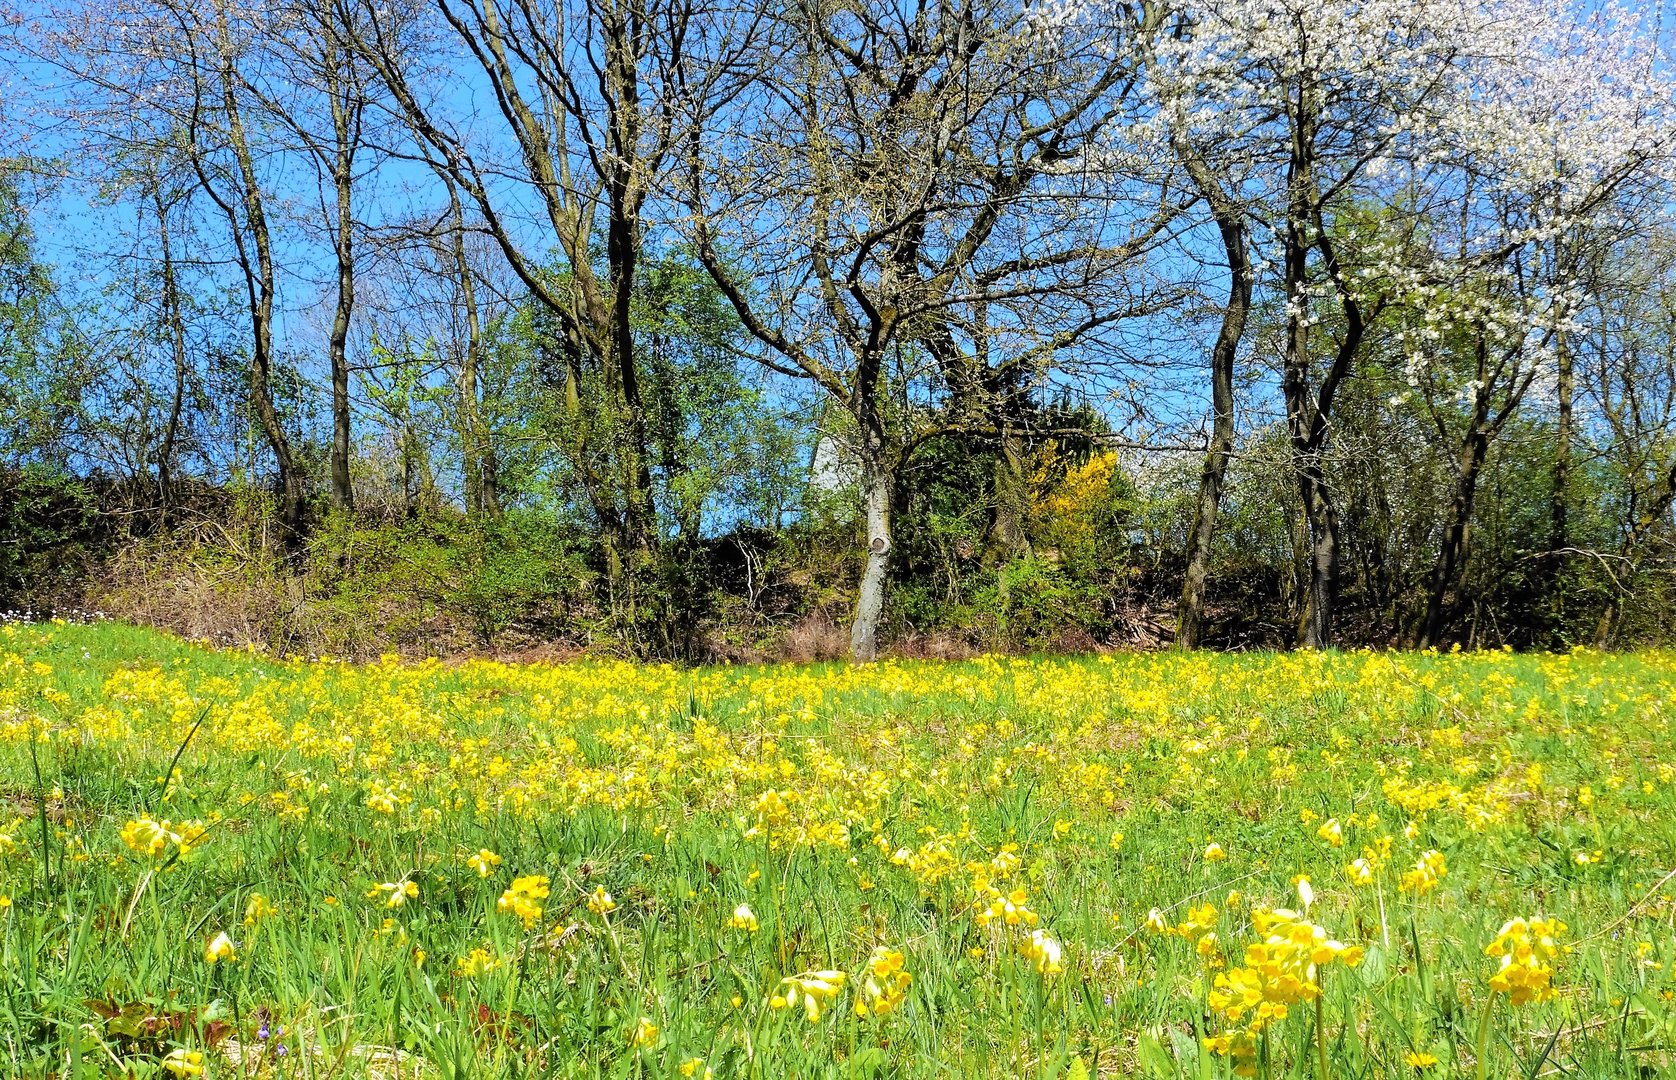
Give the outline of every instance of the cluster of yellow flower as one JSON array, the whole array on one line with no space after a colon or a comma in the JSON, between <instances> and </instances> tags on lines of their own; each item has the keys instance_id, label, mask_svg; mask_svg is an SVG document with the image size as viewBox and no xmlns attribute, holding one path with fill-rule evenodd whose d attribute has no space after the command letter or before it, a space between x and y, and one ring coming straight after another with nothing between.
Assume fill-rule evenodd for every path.
<instances>
[{"instance_id":1,"label":"cluster of yellow flower","mask_svg":"<svg viewBox=\"0 0 1676 1080\"><path fill-rule=\"evenodd\" d=\"M1238 1076L1254 1076L1257 1038L1270 1024L1286 1019L1293 1005L1317 1000L1322 993L1321 979L1324 969L1336 962L1352 968L1361 962L1364 953L1360 946L1348 946L1332 938L1325 928L1288 909L1279 908L1271 910L1254 909L1251 914L1254 928L1261 940L1246 946L1243 964L1217 975L1207 1003L1229 1023L1241 1026L1232 1032L1206 1038L1206 1046L1214 1052L1234 1059Z\"/></svg>"},{"instance_id":2,"label":"cluster of yellow flower","mask_svg":"<svg viewBox=\"0 0 1676 1080\"><path fill-rule=\"evenodd\" d=\"M912 976L904 969L905 957L902 952L881 945L875 947L866 965L860 996L856 1002L855 1009L858 1016L874 1015L883 1017L894 1011L903 1001L912 982Z\"/></svg>"},{"instance_id":3,"label":"cluster of yellow flower","mask_svg":"<svg viewBox=\"0 0 1676 1080\"><path fill-rule=\"evenodd\" d=\"M127 823L121 830L121 839L129 849L151 858L163 858L172 844L180 856L185 856L204 839L208 830L202 821L185 821L176 826L167 820L157 821L146 815Z\"/></svg>"},{"instance_id":4,"label":"cluster of yellow flower","mask_svg":"<svg viewBox=\"0 0 1676 1080\"><path fill-rule=\"evenodd\" d=\"M526 928L531 928L540 920L543 913L542 901L550 895L550 879L545 875L528 875L515 878L503 892L497 902L498 910L515 915Z\"/></svg>"},{"instance_id":5,"label":"cluster of yellow flower","mask_svg":"<svg viewBox=\"0 0 1676 1080\"><path fill-rule=\"evenodd\" d=\"M1444 855L1439 850L1429 849L1422 853L1412 869L1403 874L1400 883L1401 889L1423 895L1435 889L1443 877L1448 874Z\"/></svg>"},{"instance_id":6,"label":"cluster of yellow flower","mask_svg":"<svg viewBox=\"0 0 1676 1080\"><path fill-rule=\"evenodd\" d=\"M1499 968L1487 983L1493 992L1507 994L1514 1005L1551 1000L1557 993L1552 984L1553 972L1552 963L1561 949L1556 940L1566 932L1567 926L1557 919L1533 916L1508 920L1485 950L1486 955L1500 958Z\"/></svg>"}]
</instances>

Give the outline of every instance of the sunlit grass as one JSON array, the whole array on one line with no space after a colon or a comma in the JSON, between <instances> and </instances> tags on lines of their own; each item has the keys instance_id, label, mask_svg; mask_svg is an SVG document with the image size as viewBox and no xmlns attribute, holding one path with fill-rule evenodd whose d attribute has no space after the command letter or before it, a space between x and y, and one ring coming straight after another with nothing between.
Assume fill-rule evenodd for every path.
<instances>
[{"instance_id":1,"label":"sunlit grass","mask_svg":"<svg viewBox=\"0 0 1676 1080\"><path fill-rule=\"evenodd\" d=\"M1676 763L1667 715L1676 655L1177 654L834 667L724 668L295 662L203 649L127 626L11 626L0 631L0 1023L5 1075L544 1076L1227 1076L1388 1076L1662 1076L1671 1072Z\"/></svg>"}]
</instances>

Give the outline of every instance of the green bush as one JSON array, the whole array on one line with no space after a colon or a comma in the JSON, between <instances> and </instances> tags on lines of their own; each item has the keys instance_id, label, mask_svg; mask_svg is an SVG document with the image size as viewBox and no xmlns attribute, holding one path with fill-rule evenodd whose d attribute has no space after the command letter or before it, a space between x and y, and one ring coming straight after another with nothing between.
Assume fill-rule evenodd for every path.
<instances>
[{"instance_id":1,"label":"green bush","mask_svg":"<svg viewBox=\"0 0 1676 1080\"><path fill-rule=\"evenodd\" d=\"M89 561L98 506L96 497L84 482L49 469L31 466L0 472L0 607L10 608L51 601L55 594L76 584Z\"/></svg>"}]
</instances>

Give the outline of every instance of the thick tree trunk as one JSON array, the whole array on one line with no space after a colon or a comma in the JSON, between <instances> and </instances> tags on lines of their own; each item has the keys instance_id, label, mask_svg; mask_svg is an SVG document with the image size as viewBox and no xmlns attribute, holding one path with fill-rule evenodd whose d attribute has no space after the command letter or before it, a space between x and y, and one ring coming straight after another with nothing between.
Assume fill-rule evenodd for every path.
<instances>
[{"instance_id":1,"label":"thick tree trunk","mask_svg":"<svg viewBox=\"0 0 1676 1080\"><path fill-rule=\"evenodd\" d=\"M1488 450L1489 434L1476 423L1462 448L1450 513L1437 559L1430 576L1426 609L1419 643L1427 647L1441 644L1449 612L1448 598L1455 589L1468 554L1477 483Z\"/></svg>"},{"instance_id":2,"label":"thick tree trunk","mask_svg":"<svg viewBox=\"0 0 1676 1080\"><path fill-rule=\"evenodd\" d=\"M1238 208L1227 203L1206 167L1195 159L1189 169L1207 195L1214 191L1213 205L1230 270L1230 288L1218 336L1211 353L1212 431L1201 476L1193 523L1188 539L1183 589L1178 606L1176 645L1185 648L1195 648L1201 641L1205 597L1214 533L1222 493L1234 445L1235 428L1233 378L1238 345L1243 334L1251 299L1251 283L1244 222Z\"/></svg>"},{"instance_id":3,"label":"thick tree trunk","mask_svg":"<svg viewBox=\"0 0 1676 1080\"><path fill-rule=\"evenodd\" d=\"M1330 644L1339 591L1340 551L1338 514L1320 469L1318 457L1295 462L1300 495L1303 500L1308 531L1308 576L1306 600L1300 624L1299 642L1304 648L1320 649Z\"/></svg>"},{"instance_id":4,"label":"thick tree trunk","mask_svg":"<svg viewBox=\"0 0 1676 1080\"><path fill-rule=\"evenodd\" d=\"M998 441L992 474L993 500L989 544L991 558L998 564L1032 556L1033 549L1026 527L1029 502L1029 480L1026 474L1024 441L1016 431L1004 428Z\"/></svg>"},{"instance_id":5,"label":"thick tree trunk","mask_svg":"<svg viewBox=\"0 0 1676 1080\"><path fill-rule=\"evenodd\" d=\"M851 634L851 659L858 662L872 662L878 657L878 631L884 607L892 546L891 515L893 493L891 475L875 445L863 445L861 457L861 491L866 543L865 560L860 580Z\"/></svg>"}]
</instances>

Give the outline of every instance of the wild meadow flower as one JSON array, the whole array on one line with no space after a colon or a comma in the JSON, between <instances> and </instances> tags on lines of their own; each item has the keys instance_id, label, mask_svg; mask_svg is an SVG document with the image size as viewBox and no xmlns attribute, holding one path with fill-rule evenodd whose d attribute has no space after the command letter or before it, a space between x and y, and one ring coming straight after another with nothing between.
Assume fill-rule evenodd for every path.
<instances>
[{"instance_id":1,"label":"wild meadow flower","mask_svg":"<svg viewBox=\"0 0 1676 1080\"><path fill-rule=\"evenodd\" d=\"M1553 971L1552 963L1559 953L1557 941L1567 930L1566 924L1556 919L1532 916L1507 920L1485 951L1486 955L1501 959L1497 971L1487 979L1492 993L1506 993L1514 1006L1550 1000L1558 995L1552 985Z\"/></svg>"},{"instance_id":2,"label":"wild meadow flower","mask_svg":"<svg viewBox=\"0 0 1676 1080\"><path fill-rule=\"evenodd\" d=\"M904 969L905 957L902 952L881 945L875 947L866 964L855 1011L860 1016L873 1015L882 1017L895 1010L905 998L913 977Z\"/></svg>"},{"instance_id":3,"label":"wild meadow flower","mask_svg":"<svg viewBox=\"0 0 1676 1080\"><path fill-rule=\"evenodd\" d=\"M174 1048L161 1060L162 1067L178 1080L194 1080L205 1075L205 1069L202 1052L183 1048Z\"/></svg>"},{"instance_id":4,"label":"wild meadow flower","mask_svg":"<svg viewBox=\"0 0 1676 1080\"><path fill-rule=\"evenodd\" d=\"M165 854L170 843L176 841L179 837L171 830L169 821L155 821L147 815L125 824L121 831L121 837L126 846L138 853L155 859Z\"/></svg>"},{"instance_id":5,"label":"wild meadow flower","mask_svg":"<svg viewBox=\"0 0 1676 1080\"><path fill-rule=\"evenodd\" d=\"M224 930L213 937L207 944L204 951L204 961L211 965L224 961L231 962L236 959L234 944L230 936Z\"/></svg>"},{"instance_id":6,"label":"wild meadow flower","mask_svg":"<svg viewBox=\"0 0 1676 1080\"><path fill-rule=\"evenodd\" d=\"M545 875L528 875L515 878L497 901L498 910L512 914L519 918L526 929L533 927L540 919L543 912L541 901L550 896L550 879Z\"/></svg>"},{"instance_id":7,"label":"wild meadow flower","mask_svg":"<svg viewBox=\"0 0 1676 1080\"><path fill-rule=\"evenodd\" d=\"M367 899L381 899L387 908L396 908L403 906L408 900L417 898L419 891L417 884L409 878L394 882L386 882L376 885L366 893Z\"/></svg>"},{"instance_id":8,"label":"wild meadow flower","mask_svg":"<svg viewBox=\"0 0 1676 1080\"><path fill-rule=\"evenodd\" d=\"M1237 1029L1205 1040L1205 1045L1215 1053L1233 1058L1238 1075L1254 1075L1257 1038L1270 1025L1287 1019L1293 1006L1320 1000L1322 971L1335 962L1351 968L1362 962L1363 949L1334 940L1323 927L1288 909L1253 910L1252 925L1261 940L1246 947L1243 964L1216 976L1207 1000L1212 1010Z\"/></svg>"},{"instance_id":9,"label":"wild meadow flower","mask_svg":"<svg viewBox=\"0 0 1676 1080\"><path fill-rule=\"evenodd\" d=\"M502 966L502 960L482 947L475 947L467 954L458 958L455 969L455 975L462 978L473 978Z\"/></svg>"},{"instance_id":10,"label":"wild meadow flower","mask_svg":"<svg viewBox=\"0 0 1676 1080\"><path fill-rule=\"evenodd\" d=\"M660 1029L650 1018L642 1016L629 1034L628 1039L629 1044L632 1048L639 1049L649 1047L655 1043L658 1037Z\"/></svg>"},{"instance_id":11,"label":"wild meadow flower","mask_svg":"<svg viewBox=\"0 0 1676 1080\"><path fill-rule=\"evenodd\" d=\"M759 921L747 903L741 903L736 908L728 923L731 928L743 930L749 933L755 933L759 928Z\"/></svg>"},{"instance_id":12,"label":"wild meadow flower","mask_svg":"<svg viewBox=\"0 0 1676 1080\"><path fill-rule=\"evenodd\" d=\"M1019 951L1032 965L1039 975L1054 976L1063 973L1062 957L1063 953L1062 947L1056 939L1041 929L1033 929L1027 938L1022 940L1019 946Z\"/></svg>"},{"instance_id":13,"label":"wild meadow flower","mask_svg":"<svg viewBox=\"0 0 1676 1080\"><path fill-rule=\"evenodd\" d=\"M845 972L828 969L804 972L783 978L779 985L779 992L771 999L770 1004L772 1008L792 1008L801 1003L809 1022L818 1021L829 1002L841 992L846 980Z\"/></svg>"},{"instance_id":14,"label":"wild meadow flower","mask_svg":"<svg viewBox=\"0 0 1676 1080\"><path fill-rule=\"evenodd\" d=\"M467 859L467 863L482 878L488 878L502 862L501 856L485 848L478 851Z\"/></svg>"},{"instance_id":15,"label":"wild meadow flower","mask_svg":"<svg viewBox=\"0 0 1676 1080\"><path fill-rule=\"evenodd\" d=\"M263 894L253 892L247 901L243 918L244 926L253 926L265 919L277 915L277 909Z\"/></svg>"},{"instance_id":16,"label":"wild meadow flower","mask_svg":"<svg viewBox=\"0 0 1676 1080\"><path fill-rule=\"evenodd\" d=\"M1006 926L1035 926L1040 916L1028 907L1029 898L1027 891L1021 888L1002 894L999 889L986 884L981 891L981 899L988 899L974 914L974 920L979 927L987 927L992 921L999 920Z\"/></svg>"},{"instance_id":17,"label":"wild meadow flower","mask_svg":"<svg viewBox=\"0 0 1676 1080\"><path fill-rule=\"evenodd\" d=\"M1418 860L1413 869L1404 873L1400 882L1400 888L1404 891L1410 891L1418 895L1423 895L1435 889L1443 877L1447 875L1445 858L1441 852L1434 849L1425 851Z\"/></svg>"},{"instance_id":18,"label":"wild meadow flower","mask_svg":"<svg viewBox=\"0 0 1676 1080\"><path fill-rule=\"evenodd\" d=\"M600 885L595 888L587 900L587 906L590 912L602 916L609 913L617 908L618 904L604 886Z\"/></svg>"}]
</instances>

